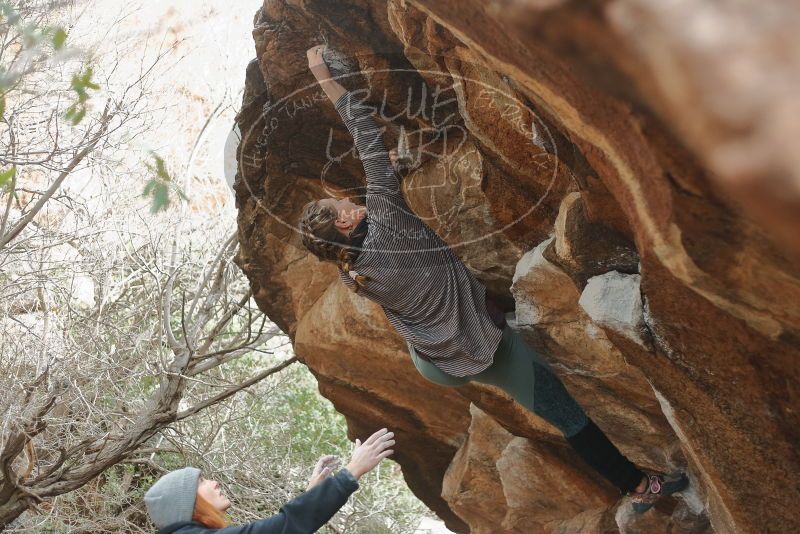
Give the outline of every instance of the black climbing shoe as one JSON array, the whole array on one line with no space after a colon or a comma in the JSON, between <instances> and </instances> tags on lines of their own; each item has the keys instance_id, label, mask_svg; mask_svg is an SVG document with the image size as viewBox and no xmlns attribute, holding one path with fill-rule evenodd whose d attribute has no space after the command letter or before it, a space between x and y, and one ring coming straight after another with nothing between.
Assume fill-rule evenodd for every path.
<instances>
[{"instance_id":1,"label":"black climbing shoe","mask_svg":"<svg viewBox=\"0 0 800 534\"><path fill-rule=\"evenodd\" d=\"M683 473L678 472L669 475L661 474L647 475L648 479L647 486L644 492L640 493L634 492L629 493L631 500L634 512L640 514L645 512L654 506L656 502L661 498L686 489L689 484L689 478Z\"/></svg>"}]
</instances>

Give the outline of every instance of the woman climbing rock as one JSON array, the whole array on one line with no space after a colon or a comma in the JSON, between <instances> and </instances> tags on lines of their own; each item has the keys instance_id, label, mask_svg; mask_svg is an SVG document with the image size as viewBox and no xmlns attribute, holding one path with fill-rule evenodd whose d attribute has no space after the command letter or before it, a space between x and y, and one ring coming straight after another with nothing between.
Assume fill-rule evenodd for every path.
<instances>
[{"instance_id":1,"label":"woman climbing rock","mask_svg":"<svg viewBox=\"0 0 800 534\"><path fill-rule=\"evenodd\" d=\"M485 287L477 280L437 234L413 213L404 200L393 161L397 157L386 149L369 105L363 101L369 91L348 91L333 79L322 57L323 45L307 50L309 68L343 120L353 138L367 177L366 206L360 206L347 199L328 198L310 202L304 208L300 223L304 245L320 259L337 263L342 281L352 290L381 305L388 319L408 344L414 364L422 375L432 382L447 386L458 386L474 381L498 386L527 408L558 428L585 462L631 498L634 510L640 513L652 507L659 498L685 489L689 483L685 474L645 473L624 457L589 417L537 354L518 333L505 324L501 313L495 313L487 303Z\"/></svg>"},{"instance_id":2,"label":"woman climbing rock","mask_svg":"<svg viewBox=\"0 0 800 534\"><path fill-rule=\"evenodd\" d=\"M363 443L357 440L350 462L335 475L331 474L337 459L333 456L324 456L317 463L304 493L284 505L277 514L254 522L238 526L229 526L223 515L232 503L220 490L219 483L202 475L199 469L188 467L172 471L162 476L146 493L144 499L148 514L155 525L159 528L158 534L204 534L224 528L224 534L311 534L328 522L359 486L358 479L364 474L372 470L385 458L394 452L390 449L395 443L393 433L384 428L376 432Z\"/></svg>"}]
</instances>

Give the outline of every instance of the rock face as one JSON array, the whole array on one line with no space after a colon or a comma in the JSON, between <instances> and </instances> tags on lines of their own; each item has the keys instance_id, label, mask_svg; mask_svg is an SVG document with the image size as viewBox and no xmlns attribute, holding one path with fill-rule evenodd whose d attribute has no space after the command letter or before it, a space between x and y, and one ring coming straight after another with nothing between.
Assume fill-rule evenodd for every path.
<instances>
[{"instance_id":1,"label":"rock face","mask_svg":"<svg viewBox=\"0 0 800 534\"><path fill-rule=\"evenodd\" d=\"M478 0L266 0L254 19L257 60L248 69L243 107L237 121L242 137L236 188L242 250L237 261L250 280L258 305L292 337L297 354L318 378L320 390L347 417L351 438L388 425L397 433L396 457L412 490L458 532L719 532L800 532L800 456L800 268L800 162L797 151L800 66L795 28L800 9L789 3L769 7L726 0L705 6L690 2ZM368 88L388 144L408 146L411 161L402 181L408 205L437 231L489 289L592 417L626 455L647 470L688 469L693 490L640 517L631 516L627 502L577 458L558 432L493 387L472 384L454 390L430 384L417 374L400 339L378 306L344 288L333 265L321 263L303 249L295 225L304 203L323 196L363 194L364 176L347 131L307 70L304 50L325 40L337 53L337 67L347 88Z\"/></svg>"}]
</instances>

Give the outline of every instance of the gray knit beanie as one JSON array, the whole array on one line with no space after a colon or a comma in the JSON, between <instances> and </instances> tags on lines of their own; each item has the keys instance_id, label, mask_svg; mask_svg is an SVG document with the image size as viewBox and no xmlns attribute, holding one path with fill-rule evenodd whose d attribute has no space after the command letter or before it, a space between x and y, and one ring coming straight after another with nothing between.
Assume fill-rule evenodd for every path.
<instances>
[{"instance_id":1,"label":"gray knit beanie","mask_svg":"<svg viewBox=\"0 0 800 534\"><path fill-rule=\"evenodd\" d=\"M201 471L193 467L187 467L182 469L172 471L160 477L146 493L144 499L148 513L151 519L159 529L169 524L181 521L190 521L193 515L199 479Z\"/></svg>"}]
</instances>

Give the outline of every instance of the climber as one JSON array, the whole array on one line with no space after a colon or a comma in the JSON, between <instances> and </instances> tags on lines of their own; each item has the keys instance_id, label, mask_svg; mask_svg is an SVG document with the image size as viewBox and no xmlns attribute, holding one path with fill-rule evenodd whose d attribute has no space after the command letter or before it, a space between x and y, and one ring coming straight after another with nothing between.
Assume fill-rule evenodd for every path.
<instances>
[{"instance_id":1,"label":"climber","mask_svg":"<svg viewBox=\"0 0 800 534\"><path fill-rule=\"evenodd\" d=\"M324 45L307 50L309 68L343 120L353 138L367 177L366 206L361 206L346 199L327 198L305 204L299 225L305 247L320 259L337 263L341 280L351 289L381 305L389 321L406 341L415 366L425 378L440 385L459 386L474 381L498 386L527 408L557 427L584 461L631 498L634 510L639 513L649 510L659 498L686 489L689 480L684 473L645 473L624 457L577 403L542 359L515 330L506 325L503 314L487 299L485 287L475 278L441 238L412 212L403 198L393 161L397 155L386 150L370 107L357 94L367 91L348 91L333 79L322 57Z\"/></svg>"},{"instance_id":2,"label":"climber","mask_svg":"<svg viewBox=\"0 0 800 534\"><path fill-rule=\"evenodd\" d=\"M349 464L334 475L330 476L337 461L334 455L323 456L316 464L305 492L287 503L275 515L240 526L228 526L223 514L232 504L219 488L219 483L204 477L199 469L191 467L174 470L160 477L146 493L144 499L149 517L159 529L157 534L202 534L224 528L225 534L309 534L317 531L344 505L350 495L359 487L358 478L375 468L383 460L394 452L389 448L394 445L394 434L384 428L374 433L362 443L357 439Z\"/></svg>"}]
</instances>

